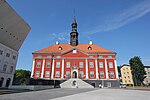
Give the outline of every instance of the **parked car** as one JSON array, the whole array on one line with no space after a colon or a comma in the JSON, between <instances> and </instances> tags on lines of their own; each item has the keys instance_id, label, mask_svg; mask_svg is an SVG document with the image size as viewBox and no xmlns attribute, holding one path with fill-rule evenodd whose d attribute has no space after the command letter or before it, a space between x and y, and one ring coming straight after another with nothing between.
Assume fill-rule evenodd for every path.
<instances>
[{"instance_id":1,"label":"parked car","mask_svg":"<svg viewBox=\"0 0 150 100\"><path fill-rule=\"evenodd\" d=\"M126 85L122 84L121 83L120 88L126 88Z\"/></svg>"}]
</instances>

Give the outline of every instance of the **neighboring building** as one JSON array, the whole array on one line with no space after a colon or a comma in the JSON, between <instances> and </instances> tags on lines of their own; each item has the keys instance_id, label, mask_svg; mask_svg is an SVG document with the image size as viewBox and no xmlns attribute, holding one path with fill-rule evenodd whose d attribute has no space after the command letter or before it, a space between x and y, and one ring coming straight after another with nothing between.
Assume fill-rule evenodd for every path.
<instances>
[{"instance_id":1,"label":"neighboring building","mask_svg":"<svg viewBox=\"0 0 150 100\"><path fill-rule=\"evenodd\" d=\"M7 87L12 84L13 78L15 72L17 60L18 58L18 51L21 46L27 35L30 30L30 26L18 15L8 3L4 0L0 0L0 87Z\"/></svg>"},{"instance_id":2,"label":"neighboring building","mask_svg":"<svg viewBox=\"0 0 150 100\"><path fill-rule=\"evenodd\" d=\"M46 48L33 52L33 63L31 77L37 79L56 80L60 80L60 82L71 79L80 79L85 82L97 87L100 83L101 84L106 87L119 87L118 72L117 70L116 53L112 51L108 50L97 45L92 43L92 41L89 42L89 44L79 44L78 39L77 24L75 18L72 24L72 31L70 34L70 44L62 44L58 42L55 44Z\"/></svg>"},{"instance_id":3,"label":"neighboring building","mask_svg":"<svg viewBox=\"0 0 150 100\"><path fill-rule=\"evenodd\" d=\"M146 77L143 82L145 84L149 85L150 83L150 66L144 66L145 72L146 70L146 76L145 74Z\"/></svg>"},{"instance_id":4,"label":"neighboring building","mask_svg":"<svg viewBox=\"0 0 150 100\"><path fill-rule=\"evenodd\" d=\"M124 65L120 68L121 72L121 80L122 80L121 84L128 85L133 85L133 79L131 71L131 69L130 65Z\"/></svg>"}]
</instances>

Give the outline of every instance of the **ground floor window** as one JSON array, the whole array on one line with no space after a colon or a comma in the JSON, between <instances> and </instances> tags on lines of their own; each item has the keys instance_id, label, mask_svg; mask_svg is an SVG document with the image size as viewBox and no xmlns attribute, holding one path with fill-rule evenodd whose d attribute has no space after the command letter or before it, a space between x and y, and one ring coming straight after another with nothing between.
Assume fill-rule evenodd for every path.
<instances>
[{"instance_id":1,"label":"ground floor window","mask_svg":"<svg viewBox=\"0 0 150 100\"><path fill-rule=\"evenodd\" d=\"M110 78L114 78L114 72L110 72Z\"/></svg>"},{"instance_id":2,"label":"ground floor window","mask_svg":"<svg viewBox=\"0 0 150 100\"><path fill-rule=\"evenodd\" d=\"M36 77L39 77L40 75L40 71L36 71Z\"/></svg>"},{"instance_id":3,"label":"ground floor window","mask_svg":"<svg viewBox=\"0 0 150 100\"><path fill-rule=\"evenodd\" d=\"M46 71L45 76L48 77L50 76L50 72L48 71Z\"/></svg>"},{"instance_id":4,"label":"ground floor window","mask_svg":"<svg viewBox=\"0 0 150 100\"><path fill-rule=\"evenodd\" d=\"M82 71L80 71L80 78L83 78L84 76L84 72Z\"/></svg>"},{"instance_id":5,"label":"ground floor window","mask_svg":"<svg viewBox=\"0 0 150 100\"><path fill-rule=\"evenodd\" d=\"M94 78L94 71L91 71L90 74L90 78Z\"/></svg>"},{"instance_id":6,"label":"ground floor window","mask_svg":"<svg viewBox=\"0 0 150 100\"><path fill-rule=\"evenodd\" d=\"M102 70L100 73L100 78L104 78L104 72Z\"/></svg>"},{"instance_id":7,"label":"ground floor window","mask_svg":"<svg viewBox=\"0 0 150 100\"><path fill-rule=\"evenodd\" d=\"M56 75L54 76L59 77L60 77L60 71L56 71Z\"/></svg>"},{"instance_id":8,"label":"ground floor window","mask_svg":"<svg viewBox=\"0 0 150 100\"><path fill-rule=\"evenodd\" d=\"M69 78L70 76L70 71L67 71L66 73L66 77Z\"/></svg>"}]
</instances>

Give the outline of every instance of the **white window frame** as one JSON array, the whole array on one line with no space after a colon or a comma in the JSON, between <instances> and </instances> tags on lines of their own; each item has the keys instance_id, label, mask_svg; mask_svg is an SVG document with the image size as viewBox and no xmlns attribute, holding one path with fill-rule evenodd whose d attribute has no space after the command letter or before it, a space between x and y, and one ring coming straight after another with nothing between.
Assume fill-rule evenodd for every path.
<instances>
[{"instance_id":1,"label":"white window frame","mask_svg":"<svg viewBox=\"0 0 150 100\"><path fill-rule=\"evenodd\" d=\"M36 77L40 77L40 71L36 71ZM37 73L38 73L38 74L37 75Z\"/></svg>"},{"instance_id":2,"label":"white window frame","mask_svg":"<svg viewBox=\"0 0 150 100\"><path fill-rule=\"evenodd\" d=\"M45 77L50 77L50 71L46 71L45 73Z\"/></svg>"},{"instance_id":3,"label":"white window frame","mask_svg":"<svg viewBox=\"0 0 150 100\"><path fill-rule=\"evenodd\" d=\"M89 64L90 68L94 68L94 62L89 62Z\"/></svg>"},{"instance_id":4,"label":"white window frame","mask_svg":"<svg viewBox=\"0 0 150 100\"><path fill-rule=\"evenodd\" d=\"M109 62L109 68L113 68L113 63L111 62Z\"/></svg>"},{"instance_id":5,"label":"white window frame","mask_svg":"<svg viewBox=\"0 0 150 100\"><path fill-rule=\"evenodd\" d=\"M70 68L70 62L66 62L66 68Z\"/></svg>"},{"instance_id":6,"label":"white window frame","mask_svg":"<svg viewBox=\"0 0 150 100\"><path fill-rule=\"evenodd\" d=\"M84 62L79 62L79 67L82 68L84 67Z\"/></svg>"},{"instance_id":7,"label":"white window frame","mask_svg":"<svg viewBox=\"0 0 150 100\"><path fill-rule=\"evenodd\" d=\"M67 78L70 77L70 71L66 71L66 76Z\"/></svg>"},{"instance_id":8,"label":"white window frame","mask_svg":"<svg viewBox=\"0 0 150 100\"><path fill-rule=\"evenodd\" d=\"M104 78L104 71L100 71L100 78L103 78ZM102 76L103 76L103 77L102 77Z\"/></svg>"},{"instance_id":9,"label":"white window frame","mask_svg":"<svg viewBox=\"0 0 150 100\"><path fill-rule=\"evenodd\" d=\"M46 62L46 67L49 68L50 68L50 62Z\"/></svg>"},{"instance_id":10,"label":"white window frame","mask_svg":"<svg viewBox=\"0 0 150 100\"><path fill-rule=\"evenodd\" d=\"M56 62L56 68L60 68L60 62Z\"/></svg>"},{"instance_id":11,"label":"white window frame","mask_svg":"<svg viewBox=\"0 0 150 100\"><path fill-rule=\"evenodd\" d=\"M99 62L99 68L104 68L104 66L103 62Z\"/></svg>"},{"instance_id":12,"label":"white window frame","mask_svg":"<svg viewBox=\"0 0 150 100\"><path fill-rule=\"evenodd\" d=\"M41 62L37 62L37 63L36 67L39 68L41 67Z\"/></svg>"},{"instance_id":13,"label":"white window frame","mask_svg":"<svg viewBox=\"0 0 150 100\"><path fill-rule=\"evenodd\" d=\"M112 71L108 74L110 74L110 78L114 79L112 78L114 78L114 74L116 74Z\"/></svg>"},{"instance_id":14,"label":"white window frame","mask_svg":"<svg viewBox=\"0 0 150 100\"><path fill-rule=\"evenodd\" d=\"M56 71L55 77L57 78L60 77L60 71Z\"/></svg>"},{"instance_id":15,"label":"white window frame","mask_svg":"<svg viewBox=\"0 0 150 100\"><path fill-rule=\"evenodd\" d=\"M94 78L94 71L90 71L90 78Z\"/></svg>"},{"instance_id":16,"label":"white window frame","mask_svg":"<svg viewBox=\"0 0 150 100\"><path fill-rule=\"evenodd\" d=\"M84 72L82 71L79 72L81 78L85 77L84 76Z\"/></svg>"},{"instance_id":17,"label":"white window frame","mask_svg":"<svg viewBox=\"0 0 150 100\"><path fill-rule=\"evenodd\" d=\"M77 50L73 50L73 54L76 54L77 52Z\"/></svg>"}]
</instances>

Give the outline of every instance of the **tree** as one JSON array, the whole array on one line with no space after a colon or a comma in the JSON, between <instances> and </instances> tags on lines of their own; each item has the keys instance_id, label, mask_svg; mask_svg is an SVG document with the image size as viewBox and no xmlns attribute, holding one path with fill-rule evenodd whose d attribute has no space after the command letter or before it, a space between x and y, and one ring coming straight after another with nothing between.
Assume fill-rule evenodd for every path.
<instances>
[{"instance_id":1,"label":"tree","mask_svg":"<svg viewBox=\"0 0 150 100\"><path fill-rule=\"evenodd\" d=\"M134 80L135 85L141 85L142 84L145 77L146 72L145 72L143 64L140 57L136 56L132 58L129 60L129 61L132 72L133 78L133 82Z\"/></svg>"},{"instance_id":2,"label":"tree","mask_svg":"<svg viewBox=\"0 0 150 100\"><path fill-rule=\"evenodd\" d=\"M20 69L16 70L15 74L15 78L30 78L31 72L29 70L25 70Z\"/></svg>"}]
</instances>

